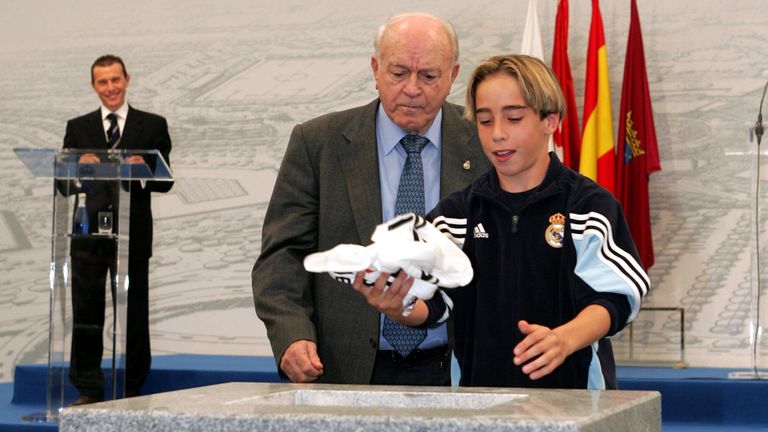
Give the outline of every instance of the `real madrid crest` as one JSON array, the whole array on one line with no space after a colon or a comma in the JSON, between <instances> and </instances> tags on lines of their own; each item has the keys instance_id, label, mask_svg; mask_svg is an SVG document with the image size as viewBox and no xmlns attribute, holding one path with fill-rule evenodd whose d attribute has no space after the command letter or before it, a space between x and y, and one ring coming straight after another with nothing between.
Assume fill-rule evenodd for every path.
<instances>
[{"instance_id":1,"label":"real madrid crest","mask_svg":"<svg viewBox=\"0 0 768 432\"><path fill-rule=\"evenodd\" d=\"M545 239L550 246L554 248L562 248L563 244L565 222L566 220L565 216L560 213L557 213L549 217L550 224L545 231Z\"/></svg>"}]
</instances>

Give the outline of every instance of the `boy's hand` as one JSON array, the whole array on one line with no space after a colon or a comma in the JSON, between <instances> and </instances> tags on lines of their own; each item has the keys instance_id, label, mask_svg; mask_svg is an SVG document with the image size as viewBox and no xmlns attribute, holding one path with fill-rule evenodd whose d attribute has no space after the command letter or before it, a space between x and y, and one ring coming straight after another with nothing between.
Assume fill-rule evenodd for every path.
<instances>
[{"instance_id":1,"label":"boy's hand","mask_svg":"<svg viewBox=\"0 0 768 432\"><path fill-rule=\"evenodd\" d=\"M556 331L544 326L532 324L522 320L517 323L520 330L526 336L513 350L514 357L513 361L515 365L522 366L522 372L529 376L530 380L536 380L550 374L563 363L566 357L570 355L569 348L565 340Z\"/></svg>"}]
</instances>

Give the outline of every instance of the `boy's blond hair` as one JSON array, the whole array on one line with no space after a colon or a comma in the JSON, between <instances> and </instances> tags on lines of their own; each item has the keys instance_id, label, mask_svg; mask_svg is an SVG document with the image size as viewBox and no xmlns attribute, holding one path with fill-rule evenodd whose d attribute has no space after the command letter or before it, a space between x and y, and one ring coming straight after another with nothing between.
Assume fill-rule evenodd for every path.
<instances>
[{"instance_id":1,"label":"boy's blond hair","mask_svg":"<svg viewBox=\"0 0 768 432\"><path fill-rule=\"evenodd\" d=\"M558 114L561 121L565 114L565 101L558 81L551 68L537 58L525 55L500 55L488 58L479 64L472 73L468 82L465 109L465 117L471 121L475 122L476 102L476 92L478 85L490 76L500 73L506 73L518 81L524 100L534 111L538 112L541 120L550 114Z\"/></svg>"}]
</instances>

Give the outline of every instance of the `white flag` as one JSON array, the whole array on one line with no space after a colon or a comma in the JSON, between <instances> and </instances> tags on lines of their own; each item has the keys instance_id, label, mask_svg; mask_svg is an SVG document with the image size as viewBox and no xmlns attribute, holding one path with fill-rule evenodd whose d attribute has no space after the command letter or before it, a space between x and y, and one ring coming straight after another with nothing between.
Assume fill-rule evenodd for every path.
<instances>
[{"instance_id":1,"label":"white flag","mask_svg":"<svg viewBox=\"0 0 768 432\"><path fill-rule=\"evenodd\" d=\"M543 46L536 8L536 0L529 0L528 10L524 29L521 49L521 53L535 57L544 60Z\"/></svg>"},{"instance_id":2,"label":"white flag","mask_svg":"<svg viewBox=\"0 0 768 432\"><path fill-rule=\"evenodd\" d=\"M521 54L529 55L544 61L543 45L541 35L536 7L536 0L529 0L529 5L523 35L521 50ZM556 151L556 152L561 161L563 159L562 149L555 147L552 136L550 136L548 147L549 151Z\"/></svg>"}]
</instances>

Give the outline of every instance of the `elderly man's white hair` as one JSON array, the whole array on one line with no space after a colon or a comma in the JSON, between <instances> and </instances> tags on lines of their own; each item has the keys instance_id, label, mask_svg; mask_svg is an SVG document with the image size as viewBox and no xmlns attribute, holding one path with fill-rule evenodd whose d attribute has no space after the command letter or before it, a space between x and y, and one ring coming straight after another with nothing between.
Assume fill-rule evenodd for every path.
<instances>
[{"instance_id":1,"label":"elderly man's white hair","mask_svg":"<svg viewBox=\"0 0 768 432\"><path fill-rule=\"evenodd\" d=\"M380 46L384 35L391 26L404 20L415 17L423 17L434 21L441 26L448 36L451 45L452 59L455 64L459 59L459 45L457 36L453 27L448 21L427 13L417 12L408 12L392 15L378 30L374 39L374 48L376 58L380 58Z\"/></svg>"}]
</instances>

